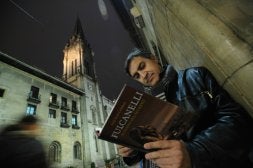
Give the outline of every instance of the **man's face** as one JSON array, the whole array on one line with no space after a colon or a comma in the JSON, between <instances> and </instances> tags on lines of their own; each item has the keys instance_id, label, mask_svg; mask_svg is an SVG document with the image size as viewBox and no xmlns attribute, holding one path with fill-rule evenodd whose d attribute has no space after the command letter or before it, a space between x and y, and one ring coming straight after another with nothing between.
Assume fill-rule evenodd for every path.
<instances>
[{"instance_id":1,"label":"man's face","mask_svg":"<svg viewBox=\"0 0 253 168\"><path fill-rule=\"evenodd\" d=\"M158 63L157 59L153 58L146 58L139 56L137 56L132 59L129 65L129 71L132 78L137 81L141 83L146 86L155 86L159 81L159 75L161 71L161 68L159 64Z\"/></svg>"}]
</instances>

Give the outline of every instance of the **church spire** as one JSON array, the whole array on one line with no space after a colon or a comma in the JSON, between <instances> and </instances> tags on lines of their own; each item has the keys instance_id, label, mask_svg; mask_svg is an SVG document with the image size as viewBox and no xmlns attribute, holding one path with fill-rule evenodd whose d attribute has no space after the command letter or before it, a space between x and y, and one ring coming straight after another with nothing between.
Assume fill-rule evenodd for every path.
<instances>
[{"instance_id":1,"label":"church spire","mask_svg":"<svg viewBox=\"0 0 253 168\"><path fill-rule=\"evenodd\" d=\"M83 31L81 22L79 17L77 17L74 29L73 36L75 36L77 38L78 37L84 41L85 41L84 31L83 33Z\"/></svg>"},{"instance_id":2,"label":"church spire","mask_svg":"<svg viewBox=\"0 0 253 168\"><path fill-rule=\"evenodd\" d=\"M82 45L85 45L89 47L89 45L86 40L85 37L84 32L82 26L82 24L79 17L77 15L77 17L74 28L71 38L69 39L65 47L65 48L68 47L75 45L75 43L82 43Z\"/></svg>"},{"instance_id":3,"label":"church spire","mask_svg":"<svg viewBox=\"0 0 253 168\"><path fill-rule=\"evenodd\" d=\"M90 77L95 80L95 74L93 58L93 52L85 37L81 22L79 17L77 17L72 35L68 41L63 51L64 52L63 69L63 79L68 82L78 86L79 84L72 80L82 76L86 75Z\"/></svg>"}]
</instances>

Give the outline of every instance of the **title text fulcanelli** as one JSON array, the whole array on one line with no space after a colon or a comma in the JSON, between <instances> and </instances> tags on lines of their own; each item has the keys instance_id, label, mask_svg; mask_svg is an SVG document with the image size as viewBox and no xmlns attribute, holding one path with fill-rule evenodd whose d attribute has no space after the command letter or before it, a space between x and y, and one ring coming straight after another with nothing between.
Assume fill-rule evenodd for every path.
<instances>
[{"instance_id":1,"label":"title text fulcanelli","mask_svg":"<svg viewBox=\"0 0 253 168\"><path fill-rule=\"evenodd\" d=\"M119 121L117 125L112 133L111 137L115 138L117 139L119 134L121 133L124 127L127 123L129 119L132 115L132 114L138 105L140 101L142 98L143 94L139 92L136 92L132 99L132 100L127 107L125 112L124 113L122 117Z\"/></svg>"}]
</instances>

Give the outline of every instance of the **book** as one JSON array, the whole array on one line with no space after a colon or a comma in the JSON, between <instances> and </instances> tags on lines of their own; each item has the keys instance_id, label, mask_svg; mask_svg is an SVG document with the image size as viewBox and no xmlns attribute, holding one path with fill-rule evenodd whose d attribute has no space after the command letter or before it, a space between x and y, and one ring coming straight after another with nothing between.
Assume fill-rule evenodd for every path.
<instances>
[{"instance_id":1,"label":"book","mask_svg":"<svg viewBox=\"0 0 253 168\"><path fill-rule=\"evenodd\" d=\"M102 128L95 131L99 139L129 147L143 152L149 152L143 148L144 143L158 140L167 139L178 139L188 130L189 130L194 122L195 116L191 112L187 112L180 108L178 105L164 101L156 97L141 91L139 91L132 87L124 85L113 107L111 112L107 118Z\"/></svg>"}]
</instances>

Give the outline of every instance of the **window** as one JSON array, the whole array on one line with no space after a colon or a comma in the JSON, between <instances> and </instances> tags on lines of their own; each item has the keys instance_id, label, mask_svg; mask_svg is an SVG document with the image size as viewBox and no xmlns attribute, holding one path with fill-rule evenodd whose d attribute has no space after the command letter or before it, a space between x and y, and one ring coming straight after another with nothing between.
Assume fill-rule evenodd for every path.
<instances>
[{"instance_id":1,"label":"window","mask_svg":"<svg viewBox=\"0 0 253 168\"><path fill-rule=\"evenodd\" d=\"M61 123L63 124L67 124L67 113L62 112L61 115Z\"/></svg>"},{"instance_id":2,"label":"window","mask_svg":"<svg viewBox=\"0 0 253 168\"><path fill-rule=\"evenodd\" d=\"M76 59L72 61L71 64L71 74L72 76L76 74L77 74L77 59Z\"/></svg>"},{"instance_id":3,"label":"window","mask_svg":"<svg viewBox=\"0 0 253 168\"><path fill-rule=\"evenodd\" d=\"M49 107L54 108L59 108L59 104L57 100L57 95L53 93L50 93L49 103Z\"/></svg>"},{"instance_id":4,"label":"window","mask_svg":"<svg viewBox=\"0 0 253 168\"><path fill-rule=\"evenodd\" d=\"M53 93L51 93L50 96L50 103L57 104L57 95Z\"/></svg>"},{"instance_id":5,"label":"window","mask_svg":"<svg viewBox=\"0 0 253 168\"><path fill-rule=\"evenodd\" d=\"M74 146L73 147L73 153L74 159L81 159L81 144L79 142L75 142Z\"/></svg>"},{"instance_id":6,"label":"window","mask_svg":"<svg viewBox=\"0 0 253 168\"><path fill-rule=\"evenodd\" d=\"M62 97L62 102L61 103L63 107L67 107L67 99L68 98Z\"/></svg>"},{"instance_id":7,"label":"window","mask_svg":"<svg viewBox=\"0 0 253 168\"><path fill-rule=\"evenodd\" d=\"M4 95L5 90L1 88L0 89L0 97L3 97Z\"/></svg>"},{"instance_id":8,"label":"window","mask_svg":"<svg viewBox=\"0 0 253 168\"><path fill-rule=\"evenodd\" d=\"M36 113L36 105L29 104L27 105L26 114L29 115L35 115Z\"/></svg>"},{"instance_id":9,"label":"window","mask_svg":"<svg viewBox=\"0 0 253 168\"><path fill-rule=\"evenodd\" d=\"M35 87L36 86L31 86L31 88L29 96L33 98L39 99L39 88Z\"/></svg>"},{"instance_id":10,"label":"window","mask_svg":"<svg viewBox=\"0 0 253 168\"><path fill-rule=\"evenodd\" d=\"M49 162L52 163L56 162L60 163L61 161L61 146L59 142L54 141L50 144L49 149L49 156L48 154Z\"/></svg>"},{"instance_id":11,"label":"window","mask_svg":"<svg viewBox=\"0 0 253 168\"><path fill-rule=\"evenodd\" d=\"M56 118L56 110L52 109L49 109L49 118Z\"/></svg>"},{"instance_id":12,"label":"window","mask_svg":"<svg viewBox=\"0 0 253 168\"><path fill-rule=\"evenodd\" d=\"M76 101L72 101L72 112L78 112L77 104Z\"/></svg>"},{"instance_id":13,"label":"window","mask_svg":"<svg viewBox=\"0 0 253 168\"><path fill-rule=\"evenodd\" d=\"M72 61L71 64L71 74L73 77L74 73L74 61Z\"/></svg>"},{"instance_id":14,"label":"window","mask_svg":"<svg viewBox=\"0 0 253 168\"><path fill-rule=\"evenodd\" d=\"M80 127L78 125L77 119L77 115L72 115L72 121L71 119L72 128L75 129L80 129Z\"/></svg>"},{"instance_id":15,"label":"window","mask_svg":"<svg viewBox=\"0 0 253 168\"><path fill-rule=\"evenodd\" d=\"M72 125L73 125L77 126L77 115L72 115Z\"/></svg>"},{"instance_id":16,"label":"window","mask_svg":"<svg viewBox=\"0 0 253 168\"><path fill-rule=\"evenodd\" d=\"M77 108L77 106L76 101L72 101L72 109L76 110Z\"/></svg>"},{"instance_id":17,"label":"window","mask_svg":"<svg viewBox=\"0 0 253 168\"><path fill-rule=\"evenodd\" d=\"M74 71L75 69L75 74L77 74L77 59L75 59L75 68Z\"/></svg>"},{"instance_id":18,"label":"window","mask_svg":"<svg viewBox=\"0 0 253 168\"><path fill-rule=\"evenodd\" d=\"M61 120L60 127L67 128L71 127L70 126L68 123L67 117L67 113L63 112L61 112Z\"/></svg>"},{"instance_id":19,"label":"window","mask_svg":"<svg viewBox=\"0 0 253 168\"><path fill-rule=\"evenodd\" d=\"M62 96L61 103L61 109L66 110L64 111L69 111L70 109L67 102L67 98L63 97Z\"/></svg>"},{"instance_id":20,"label":"window","mask_svg":"<svg viewBox=\"0 0 253 168\"><path fill-rule=\"evenodd\" d=\"M39 92L39 88L35 87L36 86L31 86L30 92L29 92L28 96L27 101L34 103L40 103L41 102Z\"/></svg>"}]
</instances>

